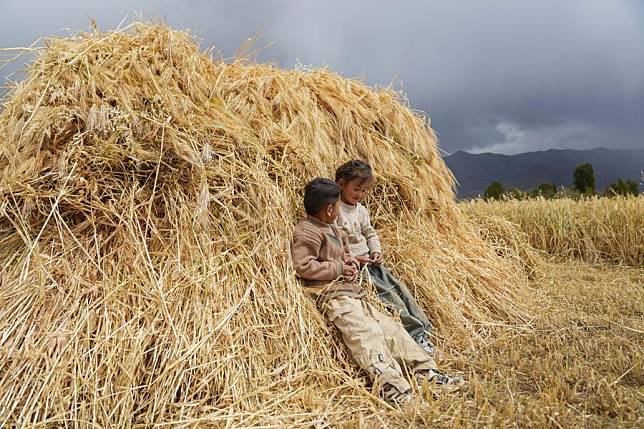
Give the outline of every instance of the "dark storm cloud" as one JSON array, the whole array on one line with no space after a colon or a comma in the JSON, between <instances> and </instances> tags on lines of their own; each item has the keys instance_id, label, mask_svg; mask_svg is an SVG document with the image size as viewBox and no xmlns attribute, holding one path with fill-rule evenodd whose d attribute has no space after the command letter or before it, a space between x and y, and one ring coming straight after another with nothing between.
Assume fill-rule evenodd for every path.
<instances>
[{"instance_id":1,"label":"dark storm cloud","mask_svg":"<svg viewBox=\"0 0 644 429\"><path fill-rule=\"evenodd\" d=\"M172 1L23 1L0 1L0 46L26 45L42 35L65 34L64 28L86 29L90 18L95 18L101 28L112 28L133 11L142 11L179 28L190 28L207 46L215 44L226 58L232 56L248 37L262 33L258 46L272 43L258 54L259 61L272 61L291 68L297 63L326 66L348 77L362 77L372 85L393 85L406 92L412 108L427 111L439 133L442 149L450 152L461 149L510 153L551 148L583 148L600 146L629 148L644 147L644 7L640 2L589 0L528 2L467 0L458 2L422 1L391 2L387 1ZM7 67L0 74L7 75Z\"/></svg>"}]
</instances>

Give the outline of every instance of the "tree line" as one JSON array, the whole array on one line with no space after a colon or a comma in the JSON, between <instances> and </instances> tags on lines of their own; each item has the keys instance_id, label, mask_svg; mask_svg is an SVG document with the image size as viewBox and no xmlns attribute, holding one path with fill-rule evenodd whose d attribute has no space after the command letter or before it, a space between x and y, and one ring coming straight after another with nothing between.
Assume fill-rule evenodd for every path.
<instances>
[{"instance_id":1,"label":"tree line","mask_svg":"<svg viewBox=\"0 0 644 429\"><path fill-rule=\"evenodd\" d=\"M551 183L543 183L531 190L522 190L515 188L505 189L502 183L498 181L494 181L484 190L483 197L486 200L513 199L524 199L541 197L546 199L559 198L579 198L598 195L608 197L617 196L638 195L638 185L635 181L618 179L618 181L609 185L602 194L597 194L595 190L595 178L592 164L588 163L577 165L573 173L573 188L559 187Z\"/></svg>"}]
</instances>

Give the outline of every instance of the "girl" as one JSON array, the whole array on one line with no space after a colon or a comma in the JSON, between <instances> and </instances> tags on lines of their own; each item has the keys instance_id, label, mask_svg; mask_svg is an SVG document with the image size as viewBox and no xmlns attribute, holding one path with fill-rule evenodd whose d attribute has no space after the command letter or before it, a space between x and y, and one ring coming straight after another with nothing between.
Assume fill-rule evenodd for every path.
<instances>
[{"instance_id":1,"label":"girl","mask_svg":"<svg viewBox=\"0 0 644 429\"><path fill-rule=\"evenodd\" d=\"M344 230L348 237L349 247L351 253L361 264L366 265L371 278L381 300L394 308L399 313L401 321L407 331L422 348L429 354L433 356L435 352L434 345L427 339L431 329L431 324L407 287L388 270L383 264L383 259L379 237L377 233L371 224L368 212L361 202L373 181L373 174L370 165L360 160L353 160L345 163L336 170L335 179L341 189L340 212L336 222L337 226Z\"/></svg>"}]
</instances>

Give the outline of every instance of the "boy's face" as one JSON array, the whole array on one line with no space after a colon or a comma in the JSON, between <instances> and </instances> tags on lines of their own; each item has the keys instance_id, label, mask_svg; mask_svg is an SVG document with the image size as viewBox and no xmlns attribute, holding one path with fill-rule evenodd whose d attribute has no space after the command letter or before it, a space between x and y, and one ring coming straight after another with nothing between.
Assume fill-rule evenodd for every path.
<instances>
[{"instance_id":1,"label":"boy's face","mask_svg":"<svg viewBox=\"0 0 644 429\"><path fill-rule=\"evenodd\" d=\"M331 224L335 221L339 214L340 210L340 198L334 203L326 205L318 214L314 216L324 223Z\"/></svg>"},{"instance_id":2,"label":"boy's face","mask_svg":"<svg viewBox=\"0 0 644 429\"><path fill-rule=\"evenodd\" d=\"M339 199L334 203L336 204L329 204L327 207L327 213L328 219L327 223L333 223L337 218L339 214L340 210L340 199Z\"/></svg>"},{"instance_id":3,"label":"boy's face","mask_svg":"<svg viewBox=\"0 0 644 429\"><path fill-rule=\"evenodd\" d=\"M363 200L364 197L370 188L373 180L367 180L358 178L350 181L340 181L341 193L341 197L344 202L351 205L355 205Z\"/></svg>"}]
</instances>

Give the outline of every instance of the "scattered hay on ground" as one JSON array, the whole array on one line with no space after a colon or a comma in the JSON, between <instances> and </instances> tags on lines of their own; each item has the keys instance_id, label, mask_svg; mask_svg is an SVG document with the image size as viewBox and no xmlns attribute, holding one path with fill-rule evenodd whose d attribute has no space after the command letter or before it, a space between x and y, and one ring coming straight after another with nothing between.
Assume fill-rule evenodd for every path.
<instances>
[{"instance_id":1,"label":"scattered hay on ground","mask_svg":"<svg viewBox=\"0 0 644 429\"><path fill-rule=\"evenodd\" d=\"M446 418L457 419L465 427L562 427L566 428L609 427L639 427L642 422L642 390L644 386L644 328L642 290L644 282L644 269L613 265L592 265L582 261L572 260L561 263L546 263L539 268L543 275L533 285L540 293L532 304L531 312L536 315L532 330L523 330L512 327L481 345L468 350L459 350L454 359L454 366L470 368L471 396L455 404L441 403L437 405Z\"/></svg>"}]
</instances>

